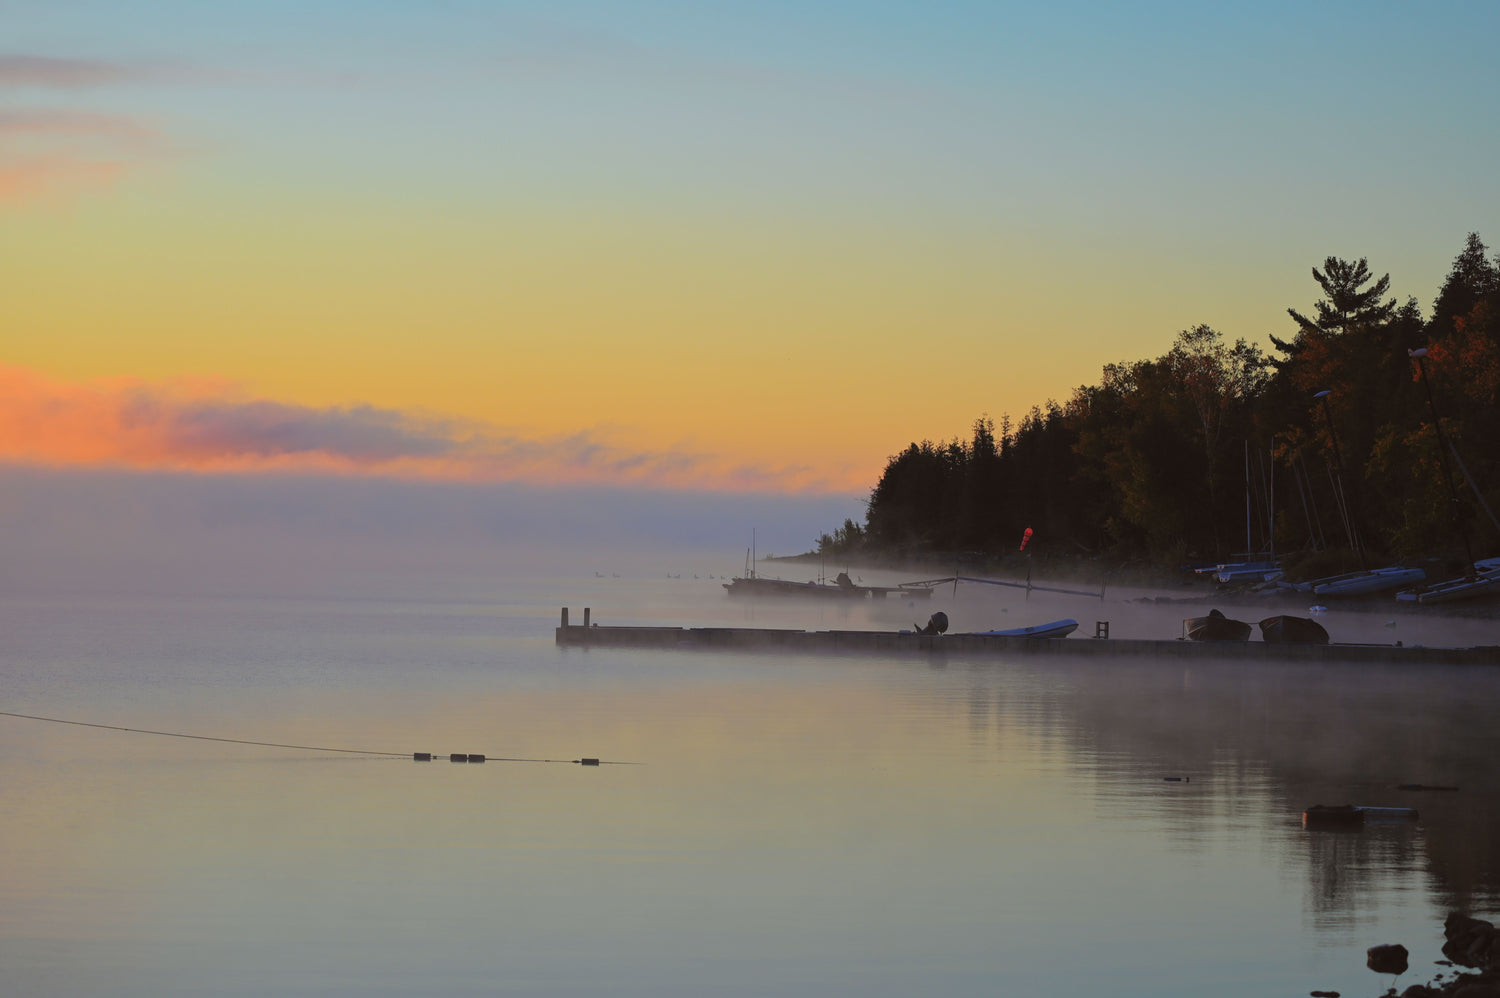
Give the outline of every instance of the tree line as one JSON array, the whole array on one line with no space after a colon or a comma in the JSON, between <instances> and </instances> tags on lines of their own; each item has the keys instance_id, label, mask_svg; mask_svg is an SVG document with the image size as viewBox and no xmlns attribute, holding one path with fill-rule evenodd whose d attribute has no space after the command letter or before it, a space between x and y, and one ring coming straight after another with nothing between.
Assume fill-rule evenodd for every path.
<instances>
[{"instance_id":1,"label":"tree line","mask_svg":"<svg viewBox=\"0 0 1500 998\"><path fill-rule=\"evenodd\" d=\"M1246 551L1331 552L1352 558L1456 556L1477 545L1479 555L1500 549L1500 533L1489 511L1500 505L1500 256L1491 259L1481 238L1471 232L1425 317L1416 300L1388 298L1390 275L1375 278L1366 261L1329 257L1311 273L1321 294L1307 313L1290 307L1287 338L1272 335L1270 352L1202 324L1178 333L1169 350L1158 358L1106 365L1097 384L1079 386L1064 403L1048 399L1015 421L979 416L966 439L915 442L889 459L868 500L865 524L850 521L819 540L821 554L907 556L969 552L991 556L1016 550L1027 526L1050 553L1212 563ZM1449 448L1440 448L1432 414L1435 408Z\"/></svg>"}]
</instances>

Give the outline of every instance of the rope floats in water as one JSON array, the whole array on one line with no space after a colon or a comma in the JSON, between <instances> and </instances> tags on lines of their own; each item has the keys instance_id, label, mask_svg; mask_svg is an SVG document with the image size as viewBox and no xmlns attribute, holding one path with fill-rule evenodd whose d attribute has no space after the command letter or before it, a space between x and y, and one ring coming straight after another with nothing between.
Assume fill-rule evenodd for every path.
<instances>
[{"instance_id":1,"label":"rope floats in water","mask_svg":"<svg viewBox=\"0 0 1500 998\"><path fill-rule=\"evenodd\" d=\"M136 728L4 711L0 711L0 716L123 732L234 744L317 752L361 755L388 758L405 758L409 756L416 762L433 761L434 754L429 752L397 752L282 743ZM576 764L582 766L627 765L631 763L610 762L588 757L574 760L488 756L481 753L450 753L449 758L453 763L515 762Z\"/></svg>"}]
</instances>

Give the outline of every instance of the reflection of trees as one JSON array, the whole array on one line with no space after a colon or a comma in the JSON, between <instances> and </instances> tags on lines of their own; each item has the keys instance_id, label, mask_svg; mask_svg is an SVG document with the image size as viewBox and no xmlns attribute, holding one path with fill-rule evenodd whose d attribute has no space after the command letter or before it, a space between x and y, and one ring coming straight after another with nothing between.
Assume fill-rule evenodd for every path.
<instances>
[{"instance_id":1,"label":"reflection of trees","mask_svg":"<svg viewBox=\"0 0 1500 998\"><path fill-rule=\"evenodd\" d=\"M1190 777L1192 793L1162 792L1151 801L1167 832L1185 851L1201 848L1215 824L1297 826L1303 809L1315 803L1415 807L1422 813L1420 825L1373 825L1358 833L1309 832L1299 840L1309 879L1309 914L1325 924L1344 918L1360 895L1388 881L1392 871L1422 871L1441 905L1464 910L1500 900L1500 775L1490 766L1500 746L1492 715L1500 696L1500 673L1475 668L1317 664L1170 663L1136 660L1069 662L1052 659L1007 664L1000 683L993 668L977 667L967 706L969 728L977 736L987 727L1021 730L1030 741L1058 741L1097 772L1101 799L1129 787L1133 802L1166 774ZM1397 791L1400 783L1459 786L1461 793Z\"/></svg>"}]
</instances>

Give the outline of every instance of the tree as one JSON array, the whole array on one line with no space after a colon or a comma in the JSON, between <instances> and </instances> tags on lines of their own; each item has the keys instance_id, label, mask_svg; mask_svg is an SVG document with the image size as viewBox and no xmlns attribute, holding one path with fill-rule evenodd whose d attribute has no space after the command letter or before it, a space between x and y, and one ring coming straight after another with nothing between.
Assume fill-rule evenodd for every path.
<instances>
[{"instance_id":1,"label":"tree","mask_svg":"<svg viewBox=\"0 0 1500 998\"><path fill-rule=\"evenodd\" d=\"M1456 322L1467 317L1476 305L1500 291L1500 266L1486 258L1486 247L1477 233L1470 232L1464 248L1455 259L1452 267L1434 302L1432 317L1427 329L1429 342L1441 339L1454 332Z\"/></svg>"},{"instance_id":2,"label":"tree","mask_svg":"<svg viewBox=\"0 0 1500 998\"><path fill-rule=\"evenodd\" d=\"M1353 262L1330 256L1325 259L1323 273L1314 266L1312 274L1326 296L1315 303L1316 320L1310 319L1290 307L1287 311L1297 323L1302 335L1317 333L1334 334L1346 332L1357 327L1367 327L1384 323L1396 311L1396 300L1380 301L1390 287L1390 274L1384 275L1369 288L1363 288L1371 279L1366 257Z\"/></svg>"}]
</instances>

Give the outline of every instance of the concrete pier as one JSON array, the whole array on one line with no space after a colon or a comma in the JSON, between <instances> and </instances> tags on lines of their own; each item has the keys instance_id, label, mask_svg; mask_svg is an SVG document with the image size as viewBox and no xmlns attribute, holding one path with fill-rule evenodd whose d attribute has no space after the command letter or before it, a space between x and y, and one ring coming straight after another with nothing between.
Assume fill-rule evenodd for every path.
<instances>
[{"instance_id":1,"label":"concrete pier","mask_svg":"<svg viewBox=\"0 0 1500 998\"><path fill-rule=\"evenodd\" d=\"M633 647L667 649L849 654L860 653L892 655L943 653L976 656L1052 655L1075 656L1148 656L1157 658L1280 661L1500 665L1500 646L1445 648L1376 644L1288 644L1253 641L1198 642L1185 640L1116 639L1107 637L1046 639L976 634L925 635L892 631L810 631L791 629L659 626L574 626L568 624L566 608L556 632L556 645L571 647ZM1106 636L1107 628L1097 629Z\"/></svg>"}]
</instances>

